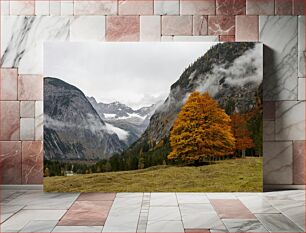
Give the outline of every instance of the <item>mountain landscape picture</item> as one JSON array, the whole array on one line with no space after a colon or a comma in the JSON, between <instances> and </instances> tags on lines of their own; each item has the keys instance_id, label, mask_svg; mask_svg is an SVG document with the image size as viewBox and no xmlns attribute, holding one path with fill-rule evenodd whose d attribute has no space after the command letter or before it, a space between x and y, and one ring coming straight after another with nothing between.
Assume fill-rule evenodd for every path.
<instances>
[{"instance_id":1,"label":"mountain landscape picture","mask_svg":"<svg viewBox=\"0 0 306 233\"><path fill-rule=\"evenodd\" d=\"M116 43L48 42L44 46L44 190L50 192L237 192L255 192L262 191L263 152L262 147L262 93L263 71L263 47L261 43L249 42L158 42L137 43L127 42Z\"/></svg>"}]
</instances>

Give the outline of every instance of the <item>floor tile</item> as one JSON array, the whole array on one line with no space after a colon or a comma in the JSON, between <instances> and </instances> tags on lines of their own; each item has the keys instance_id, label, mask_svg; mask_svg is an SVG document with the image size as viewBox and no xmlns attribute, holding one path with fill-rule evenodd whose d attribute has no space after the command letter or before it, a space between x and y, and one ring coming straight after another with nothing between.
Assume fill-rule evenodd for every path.
<instances>
[{"instance_id":1,"label":"floor tile","mask_svg":"<svg viewBox=\"0 0 306 233\"><path fill-rule=\"evenodd\" d=\"M3 222L19 211L25 206L23 205L13 205L1 204L0 209L1 211L0 215L1 219L1 223Z\"/></svg>"},{"instance_id":2,"label":"floor tile","mask_svg":"<svg viewBox=\"0 0 306 233\"><path fill-rule=\"evenodd\" d=\"M210 199L236 199L236 196L232 193L206 193L206 194L209 200Z\"/></svg>"},{"instance_id":3,"label":"floor tile","mask_svg":"<svg viewBox=\"0 0 306 233\"><path fill-rule=\"evenodd\" d=\"M166 221L181 220L181 217L180 212L178 207L150 207L149 212L148 220L151 221Z\"/></svg>"},{"instance_id":4,"label":"floor tile","mask_svg":"<svg viewBox=\"0 0 306 233\"><path fill-rule=\"evenodd\" d=\"M103 228L103 226L56 226L53 230L52 232L57 233L67 232L76 233L80 232L81 233L90 233L90 232L94 233L101 232Z\"/></svg>"},{"instance_id":5,"label":"floor tile","mask_svg":"<svg viewBox=\"0 0 306 233\"><path fill-rule=\"evenodd\" d=\"M267 201L258 196L247 196L245 197L239 197L239 200L253 213L281 213L277 210Z\"/></svg>"},{"instance_id":6,"label":"floor tile","mask_svg":"<svg viewBox=\"0 0 306 233\"><path fill-rule=\"evenodd\" d=\"M184 211L182 211L182 218L183 224L185 229L195 229L193 228L200 229L211 229L216 227L217 226L221 226L222 224L221 220L215 212L209 212L201 213L194 212L192 215L187 213Z\"/></svg>"},{"instance_id":7,"label":"floor tile","mask_svg":"<svg viewBox=\"0 0 306 233\"><path fill-rule=\"evenodd\" d=\"M150 206L177 206L178 204L177 199L175 193L152 193L151 195Z\"/></svg>"},{"instance_id":8,"label":"floor tile","mask_svg":"<svg viewBox=\"0 0 306 233\"><path fill-rule=\"evenodd\" d=\"M208 229L185 229L185 233L210 233L210 230Z\"/></svg>"},{"instance_id":9,"label":"floor tile","mask_svg":"<svg viewBox=\"0 0 306 233\"><path fill-rule=\"evenodd\" d=\"M301 228L300 228L290 220L288 218L281 214L256 214L256 216L260 222L264 225L265 228L272 232L303 232Z\"/></svg>"},{"instance_id":10,"label":"floor tile","mask_svg":"<svg viewBox=\"0 0 306 233\"><path fill-rule=\"evenodd\" d=\"M305 201L305 191L303 190L290 190L292 191L288 191L272 192L262 193L261 195L265 198L269 200L288 200Z\"/></svg>"},{"instance_id":11,"label":"floor tile","mask_svg":"<svg viewBox=\"0 0 306 233\"><path fill-rule=\"evenodd\" d=\"M229 231L230 232L268 232L266 228L257 220L248 220L230 219L224 219L223 222Z\"/></svg>"},{"instance_id":12,"label":"floor tile","mask_svg":"<svg viewBox=\"0 0 306 233\"><path fill-rule=\"evenodd\" d=\"M24 226L20 232L52 232L52 231L56 225L58 221L52 220L54 221L38 220L32 220L34 221L30 221L25 227Z\"/></svg>"},{"instance_id":13,"label":"floor tile","mask_svg":"<svg viewBox=\"0 0 306 233\"><path fill-rule=\"evenodd\" d=\"M80 201L113 201L115 199L116 195L116 193L103 193L95 192L93 193L81 193L77 200Z\"/></svg>"},{"instance_id":14,"label":"floor tile","mask_svg":"<svg viewBox=\"0 0 306 233\"><path fill-rule=\"evenodd\" d=\"M182 203L210 203L207 197L204 193L177 193L177 199L179 204Z\"/></svg>"},{"instance_id":15,"label":"floor tile","mask_svg":"<svg viewBox=\"0 0 306 233\"><path fill-rule=\"evenodd\" d=\"M149 221L148 223L146 232L148 233L163 232L168 232L183 233L184 231L184 229L181 221Z\"/></svg>"}]
</instances>

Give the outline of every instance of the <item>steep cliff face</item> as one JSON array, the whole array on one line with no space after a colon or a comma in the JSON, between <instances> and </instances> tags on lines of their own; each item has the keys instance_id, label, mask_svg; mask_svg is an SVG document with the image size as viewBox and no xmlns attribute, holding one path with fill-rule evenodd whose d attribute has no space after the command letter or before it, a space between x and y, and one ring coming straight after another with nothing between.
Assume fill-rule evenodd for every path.
<instances>
[{"instance_id":1,"label":"steep cliff face","mask_svg":"<svg viewBox=\"0 0 306 233\"><path fill-rule=\"evenodd\" d=\"M96 160L104 158L109 158L112 154L121 152L126 146L118 137L114 132L112 132L89 102L84 94L77 88L59 79L46 77L44 80L44 131L45 159L68 160L72 160L76 159L83 160Z\"/></svg>"},{"instance_id":2,"label":"steep cliff face","mask_svg":"<svg viewBox=\"0 0 306 233\"><path fill-rule=\"evenodd\" d=\"M214 46L205 54L187 68L176 82L171 87L170 94L163 104L155 111L146 130L140 139L128 149L128 154L138 153L149 145L151 151L161 140L167 138L174 122L181 108L188 97L193 91L208 92L227 111L245 112L253 108L259 100L257 99L261 96L262 74L262 45L254 43L222 43Z\"/></svg>"}]
</instances>

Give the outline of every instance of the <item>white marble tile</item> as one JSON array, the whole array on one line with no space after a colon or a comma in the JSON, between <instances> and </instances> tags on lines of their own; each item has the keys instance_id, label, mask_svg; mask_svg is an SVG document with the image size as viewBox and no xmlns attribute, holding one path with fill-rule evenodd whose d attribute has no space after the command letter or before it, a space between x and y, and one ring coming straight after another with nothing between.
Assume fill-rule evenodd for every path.
<instances>
[{"instance_id":1,"label":"white marble tile","mask_svg":"<svg viewBox=\"0 0 306 233\"><path fill-rule=\"evenodd\" d=\"M43 101L35 101L35 140L43 140Z\"/></svg>"},{"instance_id":2,"label":"white marble tile","mask_svg":"<svg viewBox=\"0 0 306 233\"><path fill-rule=\"evenodd\" d=\"M263 140L266 141L274 141L275 139L275 121L265 121L264 119L263 124Z\"/></svg>"},{"instance_id":3,"label":"white marble tile","mask_svg":"<svg viewBox=\"0 0 306 233\"><path fill-rule=\"evenodd\" d=\"M159 16L140 16L140 41L160 41L161 35L161 17Z\"/></svg>"},{"instance_id":4,"label":"white marble tile","mask_svg":"<svg viewBox=\"0 0 306 233\"><path fill-rule=\"evenodd\" d=\"M305 190L291 190L287 191L282 191L274 192L262 193L261 195L268 200L284 200L301 201L305 201Z\"/></svg>"},{"instance_id":5,"label":"white marble tile","mask_svg":"<svg viewBox=\"0 0 306 233\"><path fill-rule=\"evenodd\" d=\"M1 42L1 55L3 62L2 67L18 67L18 74L43 74L43 42L47 40L50 41L64 41L69 39L69 27L70 17L38 16L34 17L12 16L4 16L1 21L1 35L2 33Z\"/></svg>"},{"instance_id":6,"label":"white marble tile","mask_svg":"<svg viewBox=\"0 0 306 233\"><path fill-rule=\"evenodd\" d=\"M171 232L180 233L184 233L184 230L183 225L181 221L149 221L147 225L146 233L147 232Z\"/></svg>"},{"instance_id":7,"label":"white marble tile","mask_svg":"<svg viewBox=\"0 0 306 233\"><path fill-rule=\"evenodd\" d=\"M279 210L277 210L268 202L262 198L257 196L251 196L247 197L239 197L240 201L253 213L280 213ZM260 232L259 230L258 232Z\"/></svg>"},{"instance_id":8,"label":"white marble tile","mask_svg":"<svg viewBox=\"0 0 306 233\"><path fill-rule=\"evenodd\" d=\"M50 3L50 15L53 16L60 16L61 14L61 1L53 1L51 0Z\"/></svg>"},{"instance_id":9,"label":"white marble tile","mask_svg":"<svg viewBox=\"0 0 306 233\"><path fill-rule=\"evenodd\" d=\"M9 15L10 11L10 1L8 0L4 0L6 1L0 1L1 7L1 14L2 16L7 15Z\"/></svg>"},{"instance_id":10,"label":"white marble tile","mask_svg":"<svg viewBox=\"0 0 306 233\"><path fill-rule=\"evenodd\" d=\"M191 41L200 42L218 42L219 40L217 36L162 36L161 39L161 41L166 42L171 41L187 42Z\"/></svg>"},{"instance_id":11,"label":"white marble tile","mask_svg":"<svg viewBox=\"0 0 306 233\"><path fill-rule=\"evenodd\" d=\"M50 4L48 0L36 0L35 3L35 15L39 16L40 15L50 15Z\"/></svg>"},{"instance_id":12,"label":"white marble tile","mask_svg":"<svg viewBox=\"0 0 306 233\"><path fill-rule=\"evenodd\" d=\"M34 140L35 136L35 129L34 118L21 118L20 121L20 140Z\"/></svg>"},{"instance_id":13,"label":"white marble tile","mask_svg":"<svg viewBox=\"0 0 306 233\"><path fill-rule=\"evenodd\" d=\"M74 1L74 15L116 15L118 11L118 4L117 0L113 0L93 1L87 1L84 0L80 1Z\"/></svg>"},{"instance_id":14,"label":"white marble tile","mask_svg":"<svg viewBox=\"0 0 306 233\"><path fill-rule=\"evenodd\" d=\"M150 206L178 206L177 198L176 197L175 193L152 193L151 195Z\"/></svg>"},{"instance_id":15,"label":"white marble tile","mask_svg":"<svg viewBox=\"0 0 306 233\"><path fill-rule=\"evenodd\" d=\"M301 228L300 228L294 223L282 214L256 214L256 216L261 223L263 224L265 228L271 232L303 232Z\"/></svg>"},{"instance_id":16,"label":"white marble tile","mask_svg":"<svg viewBox=\"0 0 306 233\"><path fill-rule=\"evenodd\" d=\"M58 222L57 220L52 220L54 221L48 220L34 220L32 221L31 221L22 228L20 232L51 232L54 228Z\"/></svg>"},{"instance_id":17,"label":"white marble tile","mask_svg":"<svg viewBox=\"0 0 306 233\"><path fill-rule=\"evenodd\" d=\"M35 1L33 0L10 0L10 15L34 15L35 11Z\"/></svg>"},{"instance_id":18,"label":"white marble tile","mask_svg":"<svg viewBox=\"0 0 306 233\"><path fill-rule=\"evenodd\" d=\"M181 220L181 216L180 214L179 207L172 207L168 206L170 207L150 207L149 211L148 220L151 221L172 221L177 220L177 221Z\"/></svg>"},{"instance_id":19,"label":"white marble tile","mask_svg":"<svg viewBox=\"0 0 306 233\"><path fill-rule=\"evenodd\" d=\"M201 203L201 204L205 203L209 204L210 203L207 197L204 193L177 193L177 199L179 204L183 204Z\"/></svg>"},{"instance_id":20,"label":"white marble tile","mask_svg":"<svg viewBox=\"0 0 306 233\"><path fill-rule=\"evenodd\" d=\"M70 41L104 41L105 39L105 16L77 16L79 17L74 17L74 21L71 21L70 30Z\"/></svg>"},{"instance_id":21,"label":"white marble tile","mask_svg":"<svg viewBox=\"0 0 306 233\"><path fill-rule=\"evenodd\" d=\"M20 104L20 117L31 118L33 118L35 114L35 101L21 101Z\"/></svg>"},{"instance_id":22,"label":"white marble tile","mask_svg":"<svg viewBox=\"0 0 306 233\"><path fill-rule=\"evenodd\" d=\"M263 170L264 180L264 184L292 184L293 180L292 171L293 166L292 161L293 161L292 154L292 141L286 142L264 142L263 146L264 162Z\"/></svg>"},{"instance_id":23,"label":"white marble tile","mask_svg":"<svg viewBox=\"0 0 306 233\"><path fill-rule=\"evenodd\" d=\"M74 5L72 4L74 4L73 0L62 0L61 3L61 14L62 16L73 15L73 9Z\"/></svg>"},{"instance_id":24,"label":"white marble tile","mask_svg":"<svg viewBox=\"0 0 306 233\"><path fill-rule=\"evenodd\" d=\"M122 193L118 193L116 194L116 198L142 198L144 194L139 192L120 192Z\"/></svg>"},{"instance_id":25,"label":"white marble tile","mask_svg":"<svg viewBox=\"0 0 306 233\"><path fill-rule=\"evenodd\" d=\"M237 199L237 197L232 193L206 193L206 194L209 200L210 199Z\"/></svg>"},{"instance_id":26,"label":"white marble tile","mask_svg":"<svg viewBox=\"0 0 306 233\"><path fill-rule=\"evenodd\" d=\"M264 54L264 91L263 89L264 100L296 100L297 98L297 57L298 44L297 35L297 16L259 16L260 33L259 37L261 42L265 43Z\"/></svg>"},{"instance_id":27,"label":"white marble tile","mask_svg":"<svg viewBox=\"0 0 306 233\"><path fill-rule=\"evenodd\" d=\"M85 233L94 233L101 232L103 228L103 226L56 226L53 230L52 232L56 233L61 232L65 232L78 233L76 232Z\"/></svg>"},{"instance_id":28,"label":"white marble tile","mask_svg":"<svg viewBox=\"0 0 306 233\"><path fill-rule=\"evenodd\" d=\"M275 122L275 126L276 140L305 140L305 102L300 101L281 101L276 103L276 111L275 115L276 119Z\"/></svg>"},{"instance_id":29,"label":"white marble tile","mask_svg":"<svg viewBox=\"0 0 306 233\"><path fill-rule=\"evenodd\" d=\"M306 56L305 49L305 16L298 16L298 76L304 78L305 78L305 54Z\"/></svg>"},{"instance_id":30,"label":"white marble tile","mask_svg":"<svg viewBox=\"0 0 306 233\"><path fill-rule=\"evenodd\" d=\"M229 231L230 232L270 232L257 220L250 220L232 219L223 219L223 222Z\"/></svg>"},{"instance_id":31,"label":"white marble tile","mask_svg":"<svg viewBox=\"0 0 306 233\"><path fill-rule=\"evenodd\" d=\"M1 204L0 207L1 211L0 220L1 223L5 221L13 215L19 211L25 206L23 205L15 205Z\"/></svg>"},{"instance_id":32,"label":"white marble tile","mask_svg":"<svg viewBox=\"0 0 306 233\"><path fill-rule=\"evenodd\" d=\"M157 15L179 15L179 0L155 0L154 3L154 14Z\"/></svg>"},{"instance_id":33,"label":"white marble tile","mask_svg":"<svg viewBox=\"0 0 306 233\"><path fill-rule=\"evenodd\" d=\"M305 95L305 91L306 87L305 78L298 78L298 100L306 100Z\"/></svg>"}]
</instances>

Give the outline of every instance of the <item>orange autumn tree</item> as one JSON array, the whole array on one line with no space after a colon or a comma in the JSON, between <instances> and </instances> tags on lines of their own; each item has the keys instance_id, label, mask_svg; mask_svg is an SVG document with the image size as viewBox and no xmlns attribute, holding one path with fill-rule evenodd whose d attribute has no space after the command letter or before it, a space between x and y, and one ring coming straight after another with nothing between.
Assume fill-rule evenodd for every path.
<instances>
[{"instance_id":1,"label":"orange autumn tree","mask_svg":"<svg viewBox=\"0 0 306 233\"><path fill-rule=\"evenodd\" d=\"M250 133L247 125L248 117L246 114L242 115L238 113L235 113L231 115L232 125L232 130L236 139L236 150L241 152L243 158L244 156L245 158L245 153L246 149L253 148L254 146L254 144L252 138L250 137Z\"/></svg>"},{"instance_id":2,"label":"orange autumn tree","mask_svg":"<svg viewBox=\"0 0 306 233\"><path fill-rule=\"evenodd\" d=\"M218 104L214 99L210 97L208 93L201 94L198 92L194 92L190 96L178 115L176 120L170 133L170 143L172 150L167 159L178 160L188 163L195 163L227 155L232 154L235 148L235 140L231 130L231 120L224 110L220 108Z\"/></svg>"}]
</instances>

